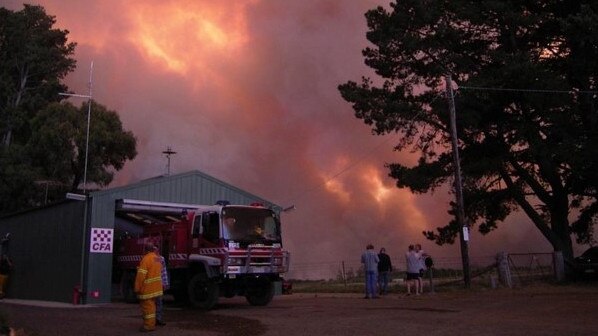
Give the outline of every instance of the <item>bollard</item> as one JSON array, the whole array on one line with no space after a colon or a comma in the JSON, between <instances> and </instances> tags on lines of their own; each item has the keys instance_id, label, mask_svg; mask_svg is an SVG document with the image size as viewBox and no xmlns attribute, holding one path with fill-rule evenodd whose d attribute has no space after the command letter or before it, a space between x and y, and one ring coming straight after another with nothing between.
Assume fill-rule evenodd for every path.
<instances>
[{"instance_id":1,"label":"bollard","mask_svg":"<svg viewBox=\"0 0 598 336\"><path fill-rule=\"evenodd\" d=\"M433 264L434 266L433 259L429 256L424 260L425 264L428 269L429 278L430 290L431 293L434 293L433 274Z\"/></svg>"},{"instance_id":2,"label":"bollard","mask_svg":"<svg viewBox=\"0 0 598 336\"><path fill-rule=\"evenodd\" d=\"M74 305L78 305L80 303L81 295L81 286L79 285L77 285L73 287L73 303Z\"/></svg>"},{"instance_id":3,"label":"bollard","mask_svg":"<svg viewBox=\"0 0 598 336\"><path fill-rule=\"evenodd\" d=\"M511 275L511 271L509 261L509 257L508 253L504 252L499 252L496 258L497 262L498 274L499 280L502 285L508 288L513 288L513 284Z\"/></svg>"}]
</instances>

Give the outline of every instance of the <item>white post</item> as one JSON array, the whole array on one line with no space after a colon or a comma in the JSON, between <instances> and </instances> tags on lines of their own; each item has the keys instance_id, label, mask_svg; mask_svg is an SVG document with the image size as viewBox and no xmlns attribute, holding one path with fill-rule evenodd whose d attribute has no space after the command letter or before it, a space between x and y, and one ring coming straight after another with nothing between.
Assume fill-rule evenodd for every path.
<instances>
[{"instance_id":1,"label":"white post","mask_svg":"<svg viewBox=\"0 0 598 336\"><path fill-rule=\"evenodd\" d=\"M92 97L92 87L93 65L93 61L91 62L90 71L89 82L88 109L87 122L86 141L85 162L84 169L83 192L85 195L86 189L87 178L88 160L89 144L90 122L91 113Z\"/></svg>"},{"instance_id":2,"label":"white post","mask_svg":"<svg viewBox=\"0 0 598 336\"><path fill-rule=\"evenodd\" d=\"M508 288L512 288L513 286L510 268L509 262L509 258L508 253L504 252L497 253L497 266L499 275L499 279L502 284Z\"/></svg>"},{"instance_id":3,"label":"white post","mask_svg":"<svg viewBox=\"0 0 598 336\"><path fill-rule=\"evenodd\" d=\"M59 93L59 95L73 97L88 98L88 110L87 119L86 138L85 161L84 167L83 188L84 195L86 191L88 161L89 149L89 144L90 122L91 113L92 95L92 91L93 59L90 66L90 74L88 86L89 86L89 95L74 94L64 93Z\"/></svg>"}]
</instances>

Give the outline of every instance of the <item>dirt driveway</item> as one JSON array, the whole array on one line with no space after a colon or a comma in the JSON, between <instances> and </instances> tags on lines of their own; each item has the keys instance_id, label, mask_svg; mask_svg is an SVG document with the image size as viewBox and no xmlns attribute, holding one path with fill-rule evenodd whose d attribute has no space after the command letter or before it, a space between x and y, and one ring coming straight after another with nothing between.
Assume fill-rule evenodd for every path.
<instances>
[{"instance_id":1,"label":"dirt driveway","mask_svg":"<svg viewBox=\"0 0 598 336\"><path fill-rule=\"evenodd\" d=\"M427 335L598 335L598 286L594 285L578 286L544 286L514 290L458 291L405 297L396 293L377 300L366 300L357 294L296 294L278 297L267 307L251 307L242 299L223 300L215 311L205 312L179 308L171 304L166 306L165 317L168 324L150 335L200 335L229 336L258 335L268 336L331 335ZM98 307L73 308L69 307L55 308L23 305L7 302L0 303L0 310L16 328L24 328L29 336L78 335L135 335L140 324L139 312L136 305L116 303Z\"/></svg>"}]
</instances>

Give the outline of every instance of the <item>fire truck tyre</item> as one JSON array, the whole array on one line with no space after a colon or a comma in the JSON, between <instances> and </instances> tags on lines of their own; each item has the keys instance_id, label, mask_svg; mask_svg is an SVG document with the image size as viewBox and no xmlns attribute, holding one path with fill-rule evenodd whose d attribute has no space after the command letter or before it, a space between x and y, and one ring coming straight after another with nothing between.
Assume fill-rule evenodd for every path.
<instances>
[{"instance_id":1,"label":"fire truck tyre","mask_svg":"<svg viewBox=\"0 0 598 336\"><path fill-rule=\"evenodd\" d=\"M172 291L172 294L176 303L179 304L187 304L188 302L188 294L186 290L184 289L179 289Z\"/></svg>"},{"instance_id":2,"label":"fire truck tyre","mask_svg":"<svg viewBox=\"0 0 598 336\"><path fill-rule=\"evenodd\" d=\"M248 289L247 293L246 298L249 303L254 306L264 306L268 305L273 298L274 294L274 287L272 282L268 279L261 279L254 283L252 287Z\"/></svg>"},{"instance_id":3,"label":"fire truck tyre","mask_svg":"<svg viewBox=\"0 0 598 336\"><path fill-rule=\"evenodd\" d=\"M189 301L194 308L198 308L208 310L214 307L218 301L219 291L218 284L210 280L205 273L198 273L191 278L188 284L188 293Z\"/></svg>"},{"instance_id":4,"label":"fire truck tyre","mask_svg":"<svg viewBox=\"0 0 598 336\"><path fill-rule=\"evenodd\" d=\"M134 287L135 273L130 272L126 272L122 274L121 285L123 298L126 303L137 303L138 301L135 293L134 292Z\"/></svg>"}]
</instances>

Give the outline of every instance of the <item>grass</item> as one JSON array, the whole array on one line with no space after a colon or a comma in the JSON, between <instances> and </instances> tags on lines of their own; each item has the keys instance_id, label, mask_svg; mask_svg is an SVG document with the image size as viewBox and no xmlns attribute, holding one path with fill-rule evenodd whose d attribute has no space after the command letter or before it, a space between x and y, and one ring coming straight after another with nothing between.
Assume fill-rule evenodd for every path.
<instances>
[{"instance_id":1,"label":"grass","mask_svg":"<svg viewBox=\"0 0 598 336\"><path fill-rule=\"evenodd\" d=\"M363 293L365 284L363 282L353 281L345 283L341 281L331 280L317 280L313 281L307 280L296 280L291 282L293 283L293 293ZM451 291L463 288L462 282L458 283L452 283L445 285L435 282L434 285L435 291ZM394 281L389 284L389 293L405 293L405 286L402 281ZM425 291L429 290L429 282L424 279L424 289ZM490 287L479 284L478 287Z\"/></svg>"},{"instance_id":2,"label":"grass","mask_svg":"<svg viewBox=\"0 0 598 336\"><path fill-rule=\"evenodd\" d=\"M292 289L294 293L363 293L365 284L361 278L352 278L346 282L339 280L292 280ZM462 278L453 276L433 279L434 292L452 292L459 291L464 289L464 283ZM487 290L502 287L499 282L497 276L493 273L486 273L484 274L471 278L471 290ZM513 280L513 288L519 288L540 285L547 285L552 286L557 284L549 278L545 277L515 277ZM394 278L389 285L389 293L405 293L406 290L402 278ZM423 278L424 291L430 291L430 282L428 278ZM567 283L564 285L580 285L576 283Z\"/></svg>"}]
</instances>

